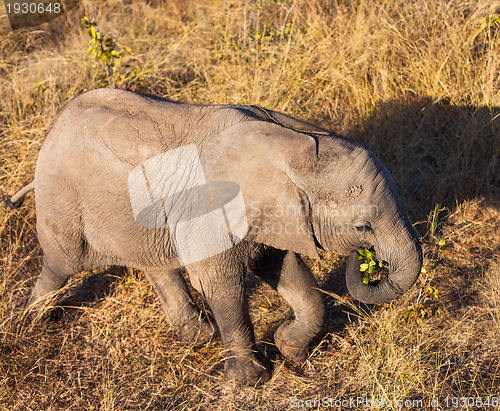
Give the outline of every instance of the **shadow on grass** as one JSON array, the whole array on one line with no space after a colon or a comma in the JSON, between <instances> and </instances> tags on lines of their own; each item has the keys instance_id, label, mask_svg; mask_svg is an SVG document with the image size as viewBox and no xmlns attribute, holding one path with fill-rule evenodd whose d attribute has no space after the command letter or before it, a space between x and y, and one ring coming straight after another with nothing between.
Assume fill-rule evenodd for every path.
<instances>
[{"instance_id":1,"label":"shadow on grass","mask_svg":"<svg viewBox=\"0 0 500 411\"><path fill-rule=\"evenodd\" d=\"M500 199L500 167L498 159L500 152L500 107L457 106L445 101L436 103L425 97L415 98L406 103L391 101L380 103L372 115L360 128L351 130L346 137L360 142L376 154L392 175L406 203L411 221L426 221L430 212L436 204L452 209L456 204L468 199L479 198L492 201Z\"/></svg>"},{"instance_id":2,"label":"shadow on grass","mask_svg":"<svg viewBox=\"0 0 500 411\"><path fill-rule=\"evenodd\" d=\"M75 317L81 312L81 308L90 306L94 303L112 294L116 284L124 278L127 274L127 268L117 266L113 266L85 275L79 284L72 288L68 295L58 302L56 307L50 314L50 319L56 321L60 320L64 317Z\"/></svg>"}]
</instances>

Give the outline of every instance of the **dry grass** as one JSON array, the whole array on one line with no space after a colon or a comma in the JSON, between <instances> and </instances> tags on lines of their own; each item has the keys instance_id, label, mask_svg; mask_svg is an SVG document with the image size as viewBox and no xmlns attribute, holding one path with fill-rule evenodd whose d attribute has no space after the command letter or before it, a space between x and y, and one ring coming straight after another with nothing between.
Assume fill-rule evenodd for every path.
<instances>
[{"instance_id":1,"label":"dry grass","mask_svg":"<svg viewBox=\"0 0 500 411\"><path fill-rule=\"evenodd\" d=\"M0 404L7 410L260 409L266 410L289 409L291 395L301 399L365 397L388 401L439 398L444 409L444 397L485 397L500 394L500 187L498 162L500 139L500 28L489 16L500 12L500 3L485 0L423 1L370 0L297 2L286 19L287 9L293 3L183 0L167 1L114 0L88 3L64 17L35 30L10 32L5 15L0 15L0 191L11 193L32 178L36 156L48 128L62 105L76 95L102 84L94 75L104 69L87 54L89 38L77 21L98 6L101 29L116 32L119 43L133 50L118 73L124 76L139 68L145 80L134 85L153 94L187 102L258 104L328 127L366 145L379 156L394 177L423 238L427 265L438 261L434 281L440 292L441 317L428 319L420 326L400 319L417 297L417 286L399 300L375 309L359 306L344 297L343 261L330 255L311 263L327 296L329 323L304 366L286 364L272 345L272 331L289 314L282 300L265 285L252 280L250 304L258 338L274 363L273 380L260 388L241 388L223 378L224 351L220 339L196 349L178 344L164 319L156 295L141 273L100 272L79 274L62 292L62 301L48 321L33 326L17 309L39 270L40 252L34 229L35 217L32 196L18 212L0 208ZM437 244L442 237L448 242L441 252ZM284 37L277 32L287 26Z\"/></svg>"}]
</instances>

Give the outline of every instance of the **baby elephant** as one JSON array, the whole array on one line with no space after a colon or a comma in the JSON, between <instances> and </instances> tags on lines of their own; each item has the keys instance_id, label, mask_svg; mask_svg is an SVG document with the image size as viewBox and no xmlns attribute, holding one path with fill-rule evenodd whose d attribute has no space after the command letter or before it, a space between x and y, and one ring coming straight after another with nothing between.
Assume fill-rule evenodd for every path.
<instances>
[{"instance_id":1,"label":"baby elephant","mask_svg":"<svg viewBox=\"0 0 500 411\"><path fill-rule=\"evenodd\" d=\"M388 172L371 152L359 145L282 114L254 106L209 106L189 105L115 89L100 89L83 94L67 104L55 121L40 150L33 182L7 201L13 207L18 206L29 189L35 189L38 238L44 254L42 271L30 296L31 306L41 307L40 299L60 288L72 273L111 264L143 270L159 296L166 317L182 341L201 343L214 334L214 328L199 314L180 270L187 271L192 285L210 305L228 354L225 369L226 378L246 384L264 382L270 378L270 371L256 351L253 331L245 301L245 276L250 269L282 295L294 310L294 318L283 323L275 332L275 343L285 357L298 363L306 359L308 345L321 329L325 313L322 298L312 275L298 253L318 259L317 246L338 254L349 255L346 277L349 291L357 299L366 303L379 303L395 298L411 287L420 272L422 253L418 238L407 217L404 205ZM385 261L389 275L377 283L364 284L355 250L372 246L379 259Z\"/></svg>"}]
</instances>

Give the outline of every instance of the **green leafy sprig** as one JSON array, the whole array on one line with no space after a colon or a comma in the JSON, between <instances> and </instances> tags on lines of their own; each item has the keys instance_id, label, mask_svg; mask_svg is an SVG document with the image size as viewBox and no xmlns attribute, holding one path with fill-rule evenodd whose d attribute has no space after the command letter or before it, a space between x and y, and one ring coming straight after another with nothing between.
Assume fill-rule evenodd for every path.
<instances>
[{"instance_id":1,"label":"green leafy sprig","mask_svg":"<svg viewBox=\"0 0 500 411\"><path fill-rule=\"evenodd\" d=\"M368 249L358 250L358 259L364 261L364 262L360 264L360 271L365 273L365 277L363 279L363 283L368 284L378 281L378 279L374 279L374 274L381 271L384 267L382 261L376 260L375 253L372 248Z\"/></svg>"}]
</instances>

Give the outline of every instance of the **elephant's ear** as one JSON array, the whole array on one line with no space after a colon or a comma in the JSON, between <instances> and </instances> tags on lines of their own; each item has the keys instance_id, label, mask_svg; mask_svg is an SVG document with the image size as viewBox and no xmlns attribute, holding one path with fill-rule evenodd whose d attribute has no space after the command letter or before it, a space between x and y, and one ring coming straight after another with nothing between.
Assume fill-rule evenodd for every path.
<instances>
[{"instance_id":1,"label":"elephant's ear","mask_svg":"<svg viewBox=\"0 0 500 411\"><path fill-rule=\"evenodd\" d=\"M306 255L313 259L319 259L311 223L310 214L310 205L306 195L289 180L275 188L276 192L280 194L274 199L268 197L265 202L257 213L253 209L249 214L254 214L254 221L249 221L251 228L256 230L257 234L253 240L279 249L289 250Z\"/></svg>"},{"instance_id":2,"label":"elephant's ear","mask_svg":"<svg viewBox=\"0 0 500 411\"><path fill-rule=\"evenodd\" d=\"M310 137L271 123L258 121L246 121L234 125L226 129L204 146L202 157L203 166L208 180L222 180L234 182L240 187L246 211L246 218L248 225L248 232L244 239L265 244L280 249L293 251L315 259L319 258L313 233L310 228L310 204L307 196L295 182L306 170L296 170L291 165L297 157L302 159L314 157L316 147L315 140Z\"/></svg>"}]
</instances>

